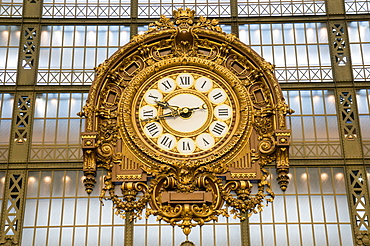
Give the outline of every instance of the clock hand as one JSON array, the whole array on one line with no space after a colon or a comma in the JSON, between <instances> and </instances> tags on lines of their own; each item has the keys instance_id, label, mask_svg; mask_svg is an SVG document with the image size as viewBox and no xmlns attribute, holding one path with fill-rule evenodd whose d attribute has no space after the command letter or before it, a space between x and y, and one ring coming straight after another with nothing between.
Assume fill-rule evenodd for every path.
<instances>
[{"instance_id":1,"label":"clock hand","mask_svg":"<svg viewBox=\"0 0 370 246\"><path fill-rule=\"evenodd\" d=\"M141 120L141 122L154 121L168 117L174 117L179 115L180 114L180 110L175 110L177 111L172 111L161 115L149 118L148 118Z\"/></svg>"},{"instance_id":2,"label":"clock hand","mask_svg":"<svg viewBox=\"0 0 370 246\"><path fill-rule=\"evenodd\" d=\"M168 117L174 117L186 114L191 114L187 117L190 117L192 112L195 110L200 109L205 109L207 108L206 104L200 105L202 106L192 108L184 107L180 108L177 106L172 106L165 102L156 101L156 103L162 107L165 107L170 109L172 111L161 115L141 120L141 122L156 121Z\"/></svg>"},{"instance_id":3,"label":"clock hand","mask_svg":"<svg viewBox=\"0 0 370 246\"><path fill-rule=\"evenodd\" d=\"M183 107L179 109L180 113L189 113L195 111L193 110L202 109L207 109L207 105L205 104L202 105L198 107L191 108L185 107Z\"/></svg>"},{"instance_id":4,"label":"clock hand","mask_svg":"<svg viewBox=\"0 0 370 246\"><path fill-rule=\"evenodd\" d=\"M168 108L172 111L174 111L178 110L179 107L177 106L171 105L170 106L168 102L162 101L157 101L156 99L155 103L156 101L156 104L165 109Z\"/></svg>"}]
</instances>

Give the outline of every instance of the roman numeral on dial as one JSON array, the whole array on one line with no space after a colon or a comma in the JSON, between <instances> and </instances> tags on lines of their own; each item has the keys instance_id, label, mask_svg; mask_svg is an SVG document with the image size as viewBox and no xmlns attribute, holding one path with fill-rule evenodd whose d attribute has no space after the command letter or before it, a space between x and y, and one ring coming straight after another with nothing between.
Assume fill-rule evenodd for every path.
<instances>
[{"instance_id":1,"label":"roman numeral on dial","mask_svg":"<svg viewBox=\"0 0 370 246\"><path fill-rule=\"evenodd\" d=\"M191 74L183 73L181 75L180 73L176 79L176 81L179 87L184 88L188 88L192 86L194 82L194 79L192 75Z\"/></svg>"},{"instance_id":2,"label":"roman numeral on dial","mask_svg":"<svg viewBox=\"0 0 370 246\"><path fill-rule=\"evenodd\" d=\"M213 86L213 81L206 77L201 77L197 79L195 83L195 87L198 91L203 92L207 92L211 90Z\"/></svg>"},{"instance_id":3,"label":"roman numeral on dial","mask_svg":"<svg viewBox=\"0 0 370 246\"><path fill-rule=\"evenodd\" d=\"M144 105L146 106L141 107L139 111L139 115L140 119L143 119L152 118L156 116L157 116L157 109L155 107L148 105Z\"/></svg>"},{"instance_id":4,"label":"roman numeral on dial","mask_svg":"<svg viewBox=\"0 0 370 246\"><path fill-rule=\"evenodd\" d=\"M156 105L156 101L161 101L163 97L162 93L159 91L154 89L150 89L152 90L148 90L145 94L144 97L145 101L149 104Z\"/></svg>"},{"instance_id":5,"label":"roman numeral on dial","mask_svg":"<svg viewBox=\"0 0 370 246\"><path fill-rule=\"evenodd\" d=\"M196 143L199 148L203 150L206 150L212 148L214 146L215 142L214 138L211 134L207 133L203 133L199 135L198 135L196 139Z\"/></svg>"},{"instance_id":6,"label":"roman numeral on dial","mask_svg":"<svg viewBox=\"0 0 370 246\"><path fill-rule=\"evenodd\" d=\"M232 111L231 107L225 104L223 104L216 107L215 106L214 113L215 117L221 120L225 120L229 119L232 115Z\"/></svg>"},{"instance_id":7,"label":"roman numeral on dial","mask_svg":"<svg viewBox=\"0 0 370 246\"><path fill-rule=\"evenodd\" d=\"M165 93L167 93L172 92L175 88L176 87L175 82L172 78L166 77L158 81L158 86L159 90Z\"/></svg>"},{"instance_id":8,"label":"roman numeral on dial","mask_svg":"<svg viewBox=\"0 0 370 246\"><path fill-rule=\"evenodd\" d=\"M223 103L226 100L227 96L226 92L223 89L219 88L215 88L217 89L213 89L208 95L209 98L212 103L217 104Z\"/></svg>"},{"instance_id":9,"label":"roman numeral on dial","mask_svg":"<svg viewBox=\"0 0 370 246\"><path fill-rule=\"evenodd\" d=\"M178 151L182 154L189 154L193 153L195 149L195 145L194 141L190 138L183 138L178 141L177 146Z\"/></svg>"},{"instance_id":10,"label":"roman numeral on dial","mask_svg":"<svg viewBox=\"0 0 370 246\"><path fill-rule=\"evenodd\" d=\"M176 139L173 135L166 133L159 137L157 143L160 148L164 149L169 150L173 149L176 144Z\"/></svg>"},{"instance_id":11,"label":"roman numeral on dial","mask_svg":"<svg viewBox=\"0 0 370 246\"><path fill-rule=\"evenodd\" d=\"M146 124L144 128L145 133L148 137L153 138L157 137L162 134L163 130L162 126L157 122L151 122L147 124Z\"/></svg>"},{"instance_id":12,"label":"roman numeral on dial","mask_svg":"<svg viewBox=\"0 0 370 246\"><path fill-rule=\"evenodd\" d=\"M219 121L215 121L210 125L209 130L212 135L216 137L220 137L225 135L227 133L228 129L227 123Z\"/></svg>"}]
</instances>

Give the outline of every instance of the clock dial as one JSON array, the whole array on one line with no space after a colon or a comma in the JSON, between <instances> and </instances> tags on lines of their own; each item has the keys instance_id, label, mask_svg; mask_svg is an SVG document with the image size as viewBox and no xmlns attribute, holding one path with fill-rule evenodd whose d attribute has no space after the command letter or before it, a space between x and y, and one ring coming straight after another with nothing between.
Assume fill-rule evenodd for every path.
<instances>
[{"instance_id":1,"label":"clock dial","mask_svg":"<svg viewBox=\"0 0 370 246\"><path fill-rule=\"evenodd\" d=\"M237 123L238 113L235 111L237 107L237 100L231 86L222 78L211 72L204 69L193 68L195 69L168 69L146 80L139 89L133 102L133 108L135 117L133 119L138 131L137 135L152 153L158 153L154 156L161 156L161 161L164 158L177 159L200 158L209 156L221 149L233 136Z\"/></svg>"},{"instance_id":2,"label":"clock dial","mask_svg":"<svg viewBox=\"0 0 370 246\"><path fill-rule=\"evenodd\" d=\"M190 91L179 91L180 93L174 96L168 100L169 105L175 105L179 107L183 111L176 117L169 117L164 120L163 124L167 127L177 132L181 135L185 134L185 135L196 131L206 124L209 119L208 113L206 108L202 108L203 105L206 105L206 101L198 96L193 94L189 94ZM167 113L171 111L171 109L165 109L164 112Z\"/></svg>"}]
</instances>

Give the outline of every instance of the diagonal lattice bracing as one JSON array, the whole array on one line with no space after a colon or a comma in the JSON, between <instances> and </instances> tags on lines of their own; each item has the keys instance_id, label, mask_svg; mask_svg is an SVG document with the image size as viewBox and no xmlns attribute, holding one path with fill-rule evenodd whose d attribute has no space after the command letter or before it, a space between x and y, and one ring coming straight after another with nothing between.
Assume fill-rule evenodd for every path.
<instances>
[{"instance_id":1,"label":"diagonal lattice bracing","mask_svg":"<svg viewBox=\"0 0 370 246\"><path fill-rule=\"evenodd\" d=\"M354 122L355 121L354 117L354 113L352 108L353 106L353 96L351 92L348 92L344 91L340 93L341 119L344 127L343 128L343 132L345 137L349 139L352 139L357 137L357 128Z\"/></svg>"},{"instance_id":2,"label":"diagonal lattice bracing","mask_svg":"<svg viewBox=\"0 0 370 246\"><path fill-rule=\"evenodd\" d=\"M19 234L20 234L22 219L22 215L23 199L25 183L25 176L23 171L17 172L13 171L9 171L6 182L6 190L4 198L5 206L3 206L2 227L3 234L12 239L16 241Z\"/></svg>"},{"instance_id":3,"label":"diagonal lattice bracing","mask_svg":"<svg viewBox=\"0 0 370 246\"><path fill-rule=\"evenodd\" d=\"M353 169L349 171L350 190L351 194L350 198L351 200L351 204L353 211L355 225L356 235L361 231L368 231L369 227L369 218L367 201L366 177L365 172L361 169Z\"/></svg>"}]
</instances>

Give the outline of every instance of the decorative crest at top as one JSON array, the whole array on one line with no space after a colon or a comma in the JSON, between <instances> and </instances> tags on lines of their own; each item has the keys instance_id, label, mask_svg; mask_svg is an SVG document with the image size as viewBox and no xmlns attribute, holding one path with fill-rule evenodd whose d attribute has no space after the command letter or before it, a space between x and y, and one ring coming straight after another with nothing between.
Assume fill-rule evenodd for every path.
<instances>
[{"instance_id":1,"label":"decorative crest at top","mask_svg":"<svg viewBox=\"0 0 370 246\"><path fill-rule=\"evenodd\" d=\"M217 24L219 24L218 20L214 19L210 20L203 16L200 16L197 22L194 21L195 11L188 8L184 9L180 8L173 11L173 16L175 20L175 24L170 18L168 18L164 15L160 15L160 20L149 24L149 27L145 34L136 35L134 38L135 41L140 41L142 36L150 33L167 29L173 29L182 28L180 29L189 28L204 28L222 33L223 33L222 28ZM234 40L236 38L234 34L226 34L230 40Z\"/></svg>"},{"instance_id":2,"label":"decorative crest at top","mask_svg":"<svg viewBox=\"0 0 370 246\"><path fill-rule=\"evenodd\" d=\"M194 19L195 13L195 11L188 8L184 9L180 8L178 10L174 10L173 13L174 19L175 17L176 24L179 24L183 22L188 22L186 23L192 24Z\"/></svg>"}]
</instances>

